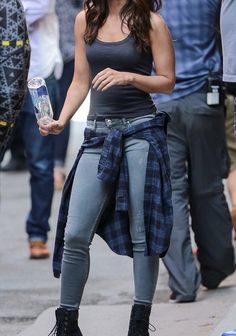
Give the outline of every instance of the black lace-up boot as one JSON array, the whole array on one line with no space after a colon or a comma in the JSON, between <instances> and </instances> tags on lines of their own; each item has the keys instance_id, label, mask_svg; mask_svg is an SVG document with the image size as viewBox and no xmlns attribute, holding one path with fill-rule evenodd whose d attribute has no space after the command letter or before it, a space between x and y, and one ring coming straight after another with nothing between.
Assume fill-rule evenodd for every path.
<instances>
[{"instance_id":1,"label":"black lace-up boot","mask_svg":"<svg viewBox=\"0 0 236 336\"><path fill-rule=\"evenodd\" d=\"M132 308L130 320L128 336L149 336L149 330L154 332L156 329L154 326L150 325L149 321L149 317L151 312L151 306L149 306L134 304Z\"/></svg>"},{"instance_id":2,"label":"black lace-up boot","mask_svg":"<svg viewBox=\"0 0 236 336\"><path fill-rule=\"evenodd\" d=\"M59 308L55 311L56 319L56 323L52 331L51 332L48 336L82 336L82 334L78 326L78 312L79 311L75 310L70 311L63 308Z\"/></svg>"}]
</instances>

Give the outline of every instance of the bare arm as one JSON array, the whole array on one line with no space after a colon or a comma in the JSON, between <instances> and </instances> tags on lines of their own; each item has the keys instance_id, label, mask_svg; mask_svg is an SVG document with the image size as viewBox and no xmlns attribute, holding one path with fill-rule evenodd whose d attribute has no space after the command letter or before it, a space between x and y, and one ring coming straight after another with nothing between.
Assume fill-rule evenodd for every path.
<instances>
[{"instance_id":1,"label":"bare arm","mask_svg":"<svg viewBox=\"0 0 236 336\"><path fill-rule=\"evenodd\" d=\"M157 74L153 76L148 76L127 72L121 72L108 68L100 72L93 80L93 87L103 91L114 85L132 85L143 91L150 93L171 93L175 84L175 56L172 41L169 30L161 17L157 14L152 13L151 18L152 28L150 35L151 46L155 68Z\"/></svg>"},{"instance_id":2,"label":"bare arm","mask_svg":"<svg viewBox=\"0 0 236 336\"><path fill-rule=\"evenodd\" d=\"M85 29L86 25L85 17L85 13L81 11L77 16L75 23L75 62L73 79L66 96L65 102L63 107L58 121L54 121L46 126L40 126L40 131L42 135L46 135L50 133L55 134L60 133L63 129L66 123L71 119L83 102L87 95L90 88L90 70L89 65L87 61L85 49L84 34Z\"/></svg>"},{"instance_id":3,"label":"bare arm","mask_svg":"<svg viewBox=\"0 0 236 336\"><path fill-rule=\"evenodd\" d=\"M130 84L146 92L151 93L170 93L173 91L175 83L175 58L173 46L171 36L169 31L166 25L161 17L157 14L152 13L152 26L153 28L150 33L151 46L153 57L156 73L156 75L150 77L134 74Z\"/></svg>"},{"instance_id":4,"label":"bare arm","mask_svg":"<svg viewBox=\"0 0 236 336\"><path fill-rule=\"evenodd\" d=\"M89 65L87 61L85 48L84 35L85 28L86 24L85 19L85 15L84 11L77 15L75 26L75 40L76 44L75 51L75 61L74 74L72 82L67 93L66 99L59 119L61 122L66 123L75 113L83 102L87 95L90 88L90 70Z\"/></svg>"}]
</instances>

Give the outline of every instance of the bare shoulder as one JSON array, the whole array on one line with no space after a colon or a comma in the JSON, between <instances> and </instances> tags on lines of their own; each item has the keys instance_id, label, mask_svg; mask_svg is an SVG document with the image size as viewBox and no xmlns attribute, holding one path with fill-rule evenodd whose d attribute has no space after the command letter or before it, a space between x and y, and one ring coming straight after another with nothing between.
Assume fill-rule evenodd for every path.
<instances>
[{"instance_id":1,"label":"bare shoulder","mask_svg":"<svg viewBox=\"0 0 236 336\"><path fill-rule=\"evenodd\" d=\"M167 30L168 30L167 26L163 18L160 14L152 12L151 13L151 18L150 16L152 31L154 31L156 33L161 33Z\"/></svg>"},{"instance_id":2,"label":"bare shoulder","mask_svg":"<svg viewBox=\"0 0 236 336\"><path fill-rule=\"evenodd\" d=\"M82 11L76 16L75 25L75 29L83 34L85 32L86 26L86 14L84 10Z\"/></svg>"},{"instance_id":3,"label":"bare shoulder","mask_svg":"<svg viewBox=\"0 0 236 336\"><path fill-rule=\"evenodd\" d=\"M171 37L171 36L170 32L163 18L160 14L152 12L151 13L151 26L152 28L150 32L150 37L151 41L157 40L158 39L159 41L167 38L170 39Z\"/></svg>"}]
</instances>

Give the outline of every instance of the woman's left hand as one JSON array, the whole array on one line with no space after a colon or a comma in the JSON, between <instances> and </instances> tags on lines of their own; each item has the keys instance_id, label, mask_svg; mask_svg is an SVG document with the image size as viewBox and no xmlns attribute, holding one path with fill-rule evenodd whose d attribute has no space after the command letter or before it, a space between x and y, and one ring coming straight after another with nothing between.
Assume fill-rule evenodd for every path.
<instances>
[{"instance_id":1,"label":"woman's left hand","mask_svg":"<svg viewBox=\"0 0 236 336\"><path fill-rule=\"evenodd\" d=\"M117 85L127 85L131 83L133 78L133 74L132 73L124 72L117 71L110 68L106 68L95 76L92 82L92 84L93 88L99 90L103 91L106 90L112 86Z\"/></svg>"}]
</instances>

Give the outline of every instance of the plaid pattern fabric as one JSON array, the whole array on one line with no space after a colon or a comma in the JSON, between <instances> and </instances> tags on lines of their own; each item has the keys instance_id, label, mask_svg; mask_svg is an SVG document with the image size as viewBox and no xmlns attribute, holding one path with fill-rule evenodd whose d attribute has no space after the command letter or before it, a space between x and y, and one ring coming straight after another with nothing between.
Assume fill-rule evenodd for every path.
<instances>
[{"instance_id":1,"label":"plaid pattern fabric","mask_svg":"<svg viewBox=\"0 0 236 336\"><path fill-rule=\"evenodd\" d=\"M170 237L173 219L171 197L171 189L169 159L167 147L165 130L167 122L167 115L163 113L158 115L154 119L136 125L132 125L125 131L116 130L111 130L108 135L100 134L90 129L85 129L84 141L65 184L63 192L58 221L53 261L53 269L55 277L60 277L64 240L64 234L67 218L71 190L76 169L84 148L103 145L102 151L99 164L97 177L116 186L114 193L102 216L97 232L107 243L112 250L121 255L126 255L132 257L132 244L129 229L129 223L128 210L129 206L128 179L128 169L127 160L123 153L123 143L126 138L131 137L148 140L150 146L146 173L146 177L144 197L144 215L146 238L146 246L145 255L157 255L164 256L169 246Z\"/></svg>"},{"instance_id":2,"label":"plaid pattern fabric","mask_svg":"<svg viewBox=\"0 0 236 336\"><path fill-rule=\"evenodd\" d=\"M207 79L210 73L222 73L222 65L220 53L219 42L220 37L219 32L219 20L221 4L221 0L169 0L163 2L161 13L171 32L175 48L176 62L176 84L174 92L170 95L153 94L155 103L160 103L180 98L192 93L196 92L200 89L207 83Z\"/></svg>"}]
</instances>

